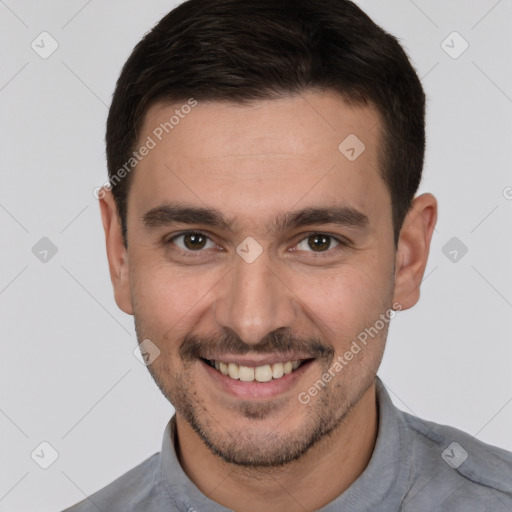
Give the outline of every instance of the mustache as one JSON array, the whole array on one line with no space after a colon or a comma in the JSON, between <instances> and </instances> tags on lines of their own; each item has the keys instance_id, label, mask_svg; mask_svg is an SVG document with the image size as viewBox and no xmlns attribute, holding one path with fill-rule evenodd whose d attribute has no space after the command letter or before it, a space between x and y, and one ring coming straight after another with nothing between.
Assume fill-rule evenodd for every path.
<instances>
[{"instance_id":1,"label":"mustache","mask_svg":"<svg viewBox=\"0 0 512 512\"><path fill-rule=\"evenodd\" d=\"M179 350L180 357L185 361L191 361L198 358L213 359L218 354L228 353L238 355L243 355L250 352L254 353L275 355L276 354L299 353L309 358L322 358L334 356L334 349L324 343L317 337L310 337L294 336L289 330L283 331L277 330L272 332L256 344L247 344L230 329L223 335L202 336L188 335L184 338Z\"/></svg>"}]
</instances>

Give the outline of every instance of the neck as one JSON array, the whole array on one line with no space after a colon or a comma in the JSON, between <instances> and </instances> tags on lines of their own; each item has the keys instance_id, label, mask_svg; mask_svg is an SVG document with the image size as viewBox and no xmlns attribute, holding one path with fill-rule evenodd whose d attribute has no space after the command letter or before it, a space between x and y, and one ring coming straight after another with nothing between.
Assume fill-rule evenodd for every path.
<instances>
[{"instance_id":1,"label":"neck","mask_svg":"<svg viewBox=\"0 0 512 512\"><path fill-rule=\"evenodd\" d=\"M176 418L177 430L176 450L183 470L194 484L210 499L230 509L242 512L254 512L264 510L270 512L286 510L290 512L300 512L322 508L340 495L362 474L372 455L378 431L378 420L375 385L372 385L333 433L320 441L297 460L276 468L245 468L226 463L207 448L199 437L179 414Z\"/></svg>"}]
</instances>

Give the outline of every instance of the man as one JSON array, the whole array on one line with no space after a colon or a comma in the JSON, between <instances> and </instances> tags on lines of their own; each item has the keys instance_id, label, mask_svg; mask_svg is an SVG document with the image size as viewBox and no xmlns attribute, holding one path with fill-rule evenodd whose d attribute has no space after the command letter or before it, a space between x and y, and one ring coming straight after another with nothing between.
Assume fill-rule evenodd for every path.
<instances>
[{"instance_id":1,"label":"man","mask_svg":"<svg viewBox=\"0 0 512 512\"><path fill-rule=\"evenodd\" d=\"M134 317L139 343L153 378L177 411L165 430L161 451L69 511L136 511L397 511L512 510L512 454L484 444L458 430L421 420L395 409L377 373L381 361L390 321L396 312L416 305L437 215L436 199L429 193L414 197L421 179L425 141L425 98L419 79L396 39L375 25L357 6L346 0L189 0L172 11L139 43L122 70L110 110L106 133L109 185L99 192L110 270L117 306Z\"/></svg>"}]
</instances>

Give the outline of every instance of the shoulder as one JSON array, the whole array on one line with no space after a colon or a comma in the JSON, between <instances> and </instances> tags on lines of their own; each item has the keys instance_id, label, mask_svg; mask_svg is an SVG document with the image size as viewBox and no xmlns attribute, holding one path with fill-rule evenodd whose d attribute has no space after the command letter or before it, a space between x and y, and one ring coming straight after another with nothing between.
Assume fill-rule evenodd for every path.
<instances>
[{"instance_id":1,"label":"shoulder","mask_svg":"<svg viewBox=\"0 0 512 512\"><path fill-rule=\"evenodd\" d=\"M437 510L475 510L512 511L512 453L505 450L482 442L461 430L421 419L401 411L403 418L412 436L410 450L412 466L410 491L404 501L409 503L413 509L422 502L436 505Z\"/></svg>"},{"instance_id":2,"label":"shoulder","mask_svg":"<svg viewBox=\"0 0 512 512\"><path fill-rule=\"evenodd\" d=\"M138 510L144 510L151 511L160 509L162 493L156 491L159 485L160 459L160 454L156 453L103 488L63 512L98 512L98 510L113 512L126 512ZM167 501L165 508L169 506Z\"/></svg>"}]
</instances>

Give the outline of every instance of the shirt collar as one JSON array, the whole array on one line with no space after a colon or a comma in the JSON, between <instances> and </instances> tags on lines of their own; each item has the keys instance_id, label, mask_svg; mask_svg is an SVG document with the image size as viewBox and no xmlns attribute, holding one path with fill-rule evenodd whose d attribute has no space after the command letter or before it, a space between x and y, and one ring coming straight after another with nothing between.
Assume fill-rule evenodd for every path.
<instances>
[{"instance_id":1,"label":"shirt collar","mask_svg":"<svg viewBox=\"0 0 512 512\"><path fill-rule=\"evenodd\" d=\"M176 416L174 415L165 428L160 456L160 467L161 487L171 502L174 502L179 510L200 512L204 511L219 512L225 512L229 510L205 496L188 477L183 470L180 464L177 456L175 447L176 431Z\"/></svg>"},{"instance_id":2,"label":"shirt collar","mask_svg":"<svg viewBox=\"0 0 512 512\"><path fill-rule=\"evenodd\" d=\"M402 501L407 493L410 468L410 454L408 453L412 440L401 412L393 404L390 397L381 380L377 376L376 384L379 419L378 435L372 456L365 470L348 489L318 512L361 512L379 510L399 510ZM160 476L162 489L169 499L177 505L180 510L190 510L214 512L226 512L230 510L207 498L185 474L178 460L174 443L176 432L176 423L174 415L165 428L160 459Z\"/></svg>"},{"instance_id":3,"label":"shirt collar","mask_svg":"<svg viewBox=\"0 0 512 512\"><path fill-rule=\"evenodd\" d=\"M377 439L371 459L363 472L350 487L337 498L321 510L321 512L368 512L377 510L384 511L395 511L400 510L402 502L409 488L409 478L411 461L412 437L403 417L403 413L395 407L381 380L377 376L376 381L377 401L379 417L379 425Z\"/></svg>"}]
</instances>

